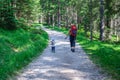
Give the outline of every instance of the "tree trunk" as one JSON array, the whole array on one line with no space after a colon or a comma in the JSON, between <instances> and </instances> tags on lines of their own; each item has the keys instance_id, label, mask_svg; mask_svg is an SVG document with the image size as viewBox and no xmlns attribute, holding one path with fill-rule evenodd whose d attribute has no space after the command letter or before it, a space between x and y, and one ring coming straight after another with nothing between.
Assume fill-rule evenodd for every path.
<instances>
[{"instance_id":1,"label":"tree trunk","mask_svg":"<svg viewBox=\"0 0 120 80\"><path fill-rule=\"evenodd\" d=\"M68 24L69 23L68 18L68 11L69 13L68 8L67 6L66 11L67 11L65 17L66 15L66 27L68 28L69 27Z\"/></svg>"},{"instance_id":2,"label":"tree trunk","mask_svg":"<svg viewBox=\"0 0 120 80\"><path fill-rule=\"evenodd\" d=\"M52 26L55 26L54 14L52 16Z\"/></svg>"},{"instance_id":3,"label":"tree trunk","mask_svg":"<svg viewBox=\"0 0 120 80\"><path fill-rule=\"evenodd\" d=\"M90 20L91 18L90 27L90 39L92 42L93 38L93 33L92 29L93 31L93 27L92 14L92 0L90 0Z\"/></svg>"},{"instance_id":4,"label":"tree trunk","mask_svg":"<svg viewBox=\"0 0 120 80\"><path fill-rule=\"evenodd\" d=\"M100 41L103 41L104 39L104 13L103 4L103 0L100 0L100 33L99 37Z\"/></svg>"},{"instance_id":5,"label":"tree trunk","mask_svg":"<svg viewBox=\"0 0 120 80\"><path fill-rule=\"evenodd\" d=\"M51 17L49 12L48 14L48 23L50 26L51 22Z\"/></svg>"},{"instance_id":6,"label":"tree trunk","mask_svg":"<svg viewBox=\"0 0 120 80\"><path fill-rule=\"evenodd\" d=\"M107 28L106 33L106 37L105 35L106 40L109 40L110 38L110 16L108 11L107 10L106 21L106 26Z\"/></svg>"},{"instance_id":7,"label":"tree trunk","mask_svg":"<svg viewBox=\"0 0 120 80\"><path fill-rule=\"evenodd\" d=\"M110 33L110 39L113 33L114 35L114 26L113 28L114 25L112 17L111 19L110 28L111 26Z\"/></svg>"},{"instance_id":8,"label":"tree trunk","mask_svg":"<svg viewBox=\"0 0 120 80\"><path fill-rule=\"evenodd\" d=\"M61 19L60 16L60 1L58 0L58 15L57 13L58 17L58 26L59 28L61 23L60 22Z\"/></svg>"}]
</instances>

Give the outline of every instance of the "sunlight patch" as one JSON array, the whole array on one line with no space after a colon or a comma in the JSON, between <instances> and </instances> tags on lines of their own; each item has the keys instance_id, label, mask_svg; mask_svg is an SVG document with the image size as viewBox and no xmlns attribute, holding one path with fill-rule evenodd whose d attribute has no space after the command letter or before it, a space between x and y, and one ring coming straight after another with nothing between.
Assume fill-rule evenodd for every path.
<instances>
[{"instance_id":1,"label":"sunlight patch","mask_svg":"<svg viewBox=\"0 0 120 80\"><path fill-rule=\"evenodd\" d=\"M57 60L57 58L49 57L43 57L43 59L49 61L53 61Z\"/></svg>"}]
</instances>

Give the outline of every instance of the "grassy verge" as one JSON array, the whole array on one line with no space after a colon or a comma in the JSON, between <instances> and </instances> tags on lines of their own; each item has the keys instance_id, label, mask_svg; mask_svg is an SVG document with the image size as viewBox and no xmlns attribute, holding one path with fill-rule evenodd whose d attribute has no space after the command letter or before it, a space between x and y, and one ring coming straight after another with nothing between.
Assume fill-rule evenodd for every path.
<instances>
[{"instance_id":1,"label":"grassy verge","mask_svg":"<svg viewBox=\"0 0 120 80\"><path fill-rule=\"evenodd\" d=\"M79 30L77 36L78 34L77 39L77 40L81 45L86 52L90 57L93 62L97 64L96 65L100 66L103 70L113 77L113 79L118 80L120 80L120 45L115 43L101 42L97 40L92 41L92 42L87 38L84 37L84 33L83 32ZM67 33L67 30L65 29L54 28L55 30L60 31L66 33Z\"/></svg>"},{"instance_id":2,"label":"grassy verge","mask_svg":"<svg viewBox=\"0 0 120 80\"><path fill-rule=\"evenodd\" d=\"M44 49L47 45L48 41L48 37L47 33L41 30L39 30L32 28L33 29L26 30L20 29L13 31L9 31L1 29L0 30L0 80L8 80L9 77L13 75L13 74L24 66L28 64L33 58L39 55L40 55L40 54Z\"/></svg>"}]
</instances>

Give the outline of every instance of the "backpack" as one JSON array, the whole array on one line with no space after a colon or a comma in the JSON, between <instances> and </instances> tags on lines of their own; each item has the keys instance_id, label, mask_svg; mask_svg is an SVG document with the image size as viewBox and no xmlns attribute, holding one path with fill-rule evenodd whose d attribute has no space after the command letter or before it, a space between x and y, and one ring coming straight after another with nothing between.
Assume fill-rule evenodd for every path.
<instances>
[{"instance_id":1,"label":"backpack","mask_svg":"<svg viewBox=\"0 0 120 80\"><path fill-rule=\"evenodd\" d=\"M75 25L73 25L71 26L70 35L75 36L76 36L77 32L77 29Z\"/></svg>"}]
</instances>

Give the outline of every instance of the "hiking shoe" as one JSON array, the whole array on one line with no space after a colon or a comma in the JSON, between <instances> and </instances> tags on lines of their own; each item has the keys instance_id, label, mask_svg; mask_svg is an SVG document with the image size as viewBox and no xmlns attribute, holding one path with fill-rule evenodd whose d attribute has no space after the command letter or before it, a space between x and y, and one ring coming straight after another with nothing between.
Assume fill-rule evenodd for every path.
<instances>
[{"instance_id":1,"label":"hiking shoe","mask_svg":"<svg viewBox=\"0 0 120 80\"><path fill-rule=\"evenodd\" d=\"M75 49L71 49L72 52L75 52Z\"/></svg>"},{"instance_id":2,"label":"hiking shoe","mask_svg":"<svg viewBox=\"0 0 120 80\"><path fill-rule=\"evenodd\" d=\"M75 52L75 49L73 49L72 52Z\"/></svg>"}]
</instances>

